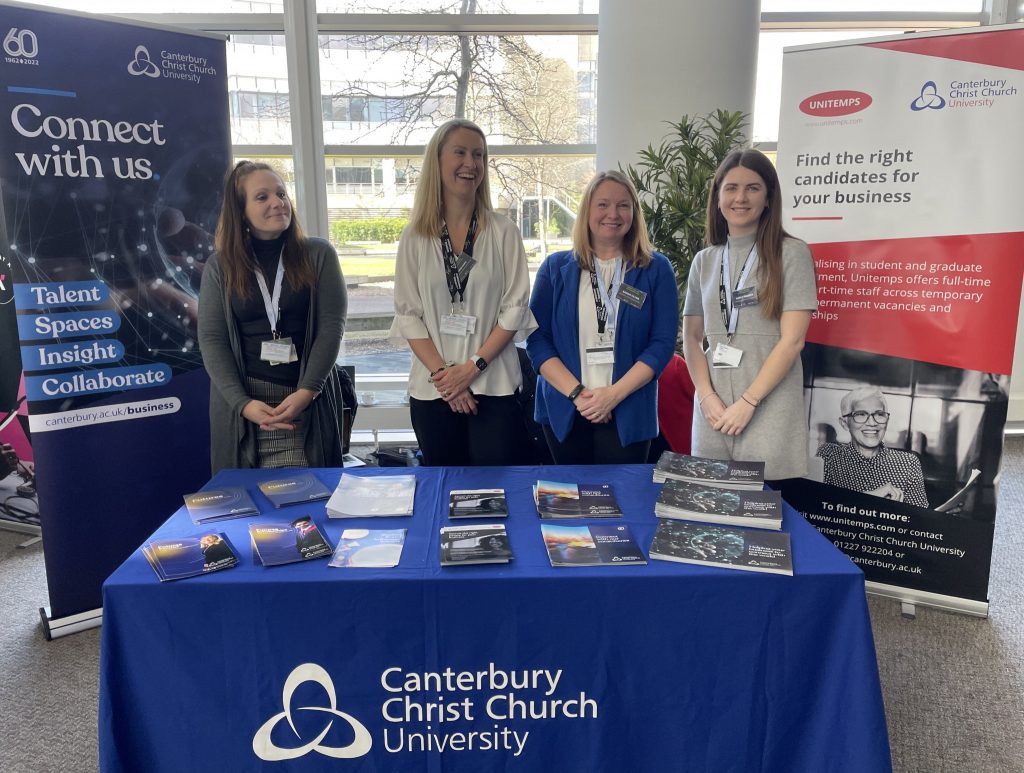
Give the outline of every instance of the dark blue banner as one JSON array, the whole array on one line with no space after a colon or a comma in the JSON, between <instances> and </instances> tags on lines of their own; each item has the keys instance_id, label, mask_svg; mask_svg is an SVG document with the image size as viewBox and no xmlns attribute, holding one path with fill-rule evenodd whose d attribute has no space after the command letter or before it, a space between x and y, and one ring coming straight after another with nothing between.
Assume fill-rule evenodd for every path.
<instances>
[{"instance_id":1,"label":"dark blue banner","mask_svg":"<svg viewBox=\"0 0 1024 773\"><path fill-rule=\"evenodd\" d=\"M22 360L33 455L40 471L38 485L52 617L63 617L99 607L102 580L209 475L208 385L196 342L197 297L203 267L212 250L223 177L231 159L224 40L89 16L5 6L0 118L0 188L3 200L0 249L14 279L15 332L21 348L6 343Z\"/></svg>"}]
</instances>

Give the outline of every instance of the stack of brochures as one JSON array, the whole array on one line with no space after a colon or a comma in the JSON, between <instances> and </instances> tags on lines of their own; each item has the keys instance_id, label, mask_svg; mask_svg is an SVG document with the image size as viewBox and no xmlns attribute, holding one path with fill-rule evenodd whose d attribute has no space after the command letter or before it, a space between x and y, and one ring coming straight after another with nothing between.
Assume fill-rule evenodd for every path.
<instances>
[{"instance_id":1,"label":"stack of brochures","mask_svg":"<svg viewBox=\"0 0 1024 773\"><path fill-rule=\"evenodd\" d=\"M550 524L542 524L541 529L551 565L555 567L636 564L647 564L646 559L626 525L586 525L570 526Z\"/></svg>"},{"instance_id":2,"label":"stack of brochures","mask_svg":"<svg viewBox=\"0 0 1024 773\"><path fill-rule=\"evenodd\" d=\"M623 516L610 484L578 484L539 480L533 489L537 510L542 519L610 518Z\"/></svg>"},{"instance_id":3,"label":"stack of brochures","mask_svg":"<svg viewBox=\"0 0 1024 773\"><path fill-rule=\"evenodd\" d=\"M211 532L205 534L172 539L162 539L146 543L141 550L161 581L167 581L192 577L236 566L239 559L222 533Z\"/></svg>"},{"instance_id":4,"label":"stack of brochures","mask_svg":"<svg viewBox=\"0 0 1024 773\"><path fill-rule=\"evenodd\" d=\"M390 568L399 565L407 529L374 530L351 528L343 531L339 542L329 563L331 567Z\"/></svg>"},{"instance_id":5,"label":"stack of brochures","mask_svg":"<svg viewBox=\"0 0 1024 773\"><path fill-rule=\"evenodd\" d=\"M735 526L762 528L780 530L782 523L782 498L779 492L770 490L758 491L735 489L690 483L670 478L665 481L655 505L655 514L660 517L673 518Z\"/></svg>"},{"instance_id":6,"label":"stack of brochures","mask_svg":"<svg viewBox=\"0 0 1024 773\"><path fill-rule=\"evenodd\" d=\"M327 514L332 518L341 518L375 516L404 516L413 514L416 479L415 474L363 476L343 472L339 483L326 505Z\"/></svg>"},{"instance_id":7,"label":"stack of brochures","mask_svg":"<svg viewBox=\"0 0 1024 773\"><path fill-rule=\"evenodd\" d=\"M746 462L723 460L684 455L665 450L652 472L654 482L661 483L670 478L694 483L739 489L762 490L764 482L764 472L765 466L763 462Z\"/></svg>"},{"instance_id":8,"label":"stack of brochures","mask_svg":"<svg viewBox=\"0 0 1024 773\"><path fill-rule=\"evenodd\" d=\"M238 486L206 490L191 494L184 495L184 501L192 521L197 524L201 524L259 513L258 508L245 488Z\"/></svg>"},{"instance_id":9,"label":"stack of brochures","mask_svg":"<svg viewBox=\"0 0 1024 773\"><path fill-rule=\"evenodd\" d=\"M276 508L294 504L328 499L331 495L331 490L326 486L312 473L303 473L283 478L263 481L258 484L259 489Z\"/></svg>"},{"instance_id":10,"label":"stack of brochures","mask_svg":"<svg viewBox=\"0 0 1024 773\"><path fill-rule=\"evenodd\" d=\"M254 561L265 566L271 566L298 562L320 558L331 555L332 549L310 516L300 516L290 520L265 520L250 524L249 528L252 545Z\"/></svg>"},{"instance_id":11,"label":"stack of brochures","mask_svg":"<svg viewBox=\"0 0 1024 773\"><path fill-rule=\"evenodd\" d=\"M790 537L788 533L753 529L739 529L660 518L650 551L650 558L741 570L793 575Z\"/></svg>"},{"instance_id":12,"label":"stack of brochures","mask_svg":"<svg viewBox=\"0 0 1024 773\"><path fill-rule=\"evenodd\" d=\"M493 563L508 563L513 557L507 533L503 522L494 524L478 524L443 527L440 531L440 562L442 566Z\"/></svg>"},{"instance_id":13,"label":"stack of brochures","mask_svg":"<svg viewBox=\"0 0 1024 773\"><path fill-rule=\"evenodd\" d=\"M480 517L507 517L508 513L506 497L504 489L472 489L470 490L451 490L449 500L449 517L453 519L457 518Z\"/></svg>"}]
</instances>

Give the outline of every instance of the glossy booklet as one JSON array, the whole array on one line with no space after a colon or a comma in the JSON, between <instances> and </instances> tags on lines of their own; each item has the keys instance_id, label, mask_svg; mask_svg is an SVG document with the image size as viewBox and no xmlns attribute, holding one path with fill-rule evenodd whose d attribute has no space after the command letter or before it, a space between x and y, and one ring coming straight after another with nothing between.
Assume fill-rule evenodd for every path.
<instances>
[{"instance_id":1,"label":"glossy booklet","mask_svg":"<svg viewBox=\"0 0 1024 773\"><path fill-rule=\"evenodd\" d=\"M249 528L255 561L266 566L278 565L315 559L331 555L332 549L310 516L300 516L290 520L263 520L250 524Z\"/></svg>"},{"instance_id":2,"label":"glossy booklet","mask_svg":"<svg viewBox=\"0 0 1024 773\"><path fill-rule=\"evenodd\" d=\"M440 531L440 564L445 565L457 565L491 563L508 563L513 556L504 523L501 523L442 527Z\"/></svg>"},{"instance_id":3,"label":"glossy booklet","mask_svg":"<svg viewBox=\"0 0 1024 773\"><path fill-rule=\"evenodd\" d=\"M622 513L610 484L581 484L539 480L534 487L534 497L539 515L545 519L600 518L622 517Z\"/></svg>"},{"instance_id":4,"label":"glossy booklet","mask_svg":"<svg viewBox=\"0 0 1024 773\"><path fill-rule=\"evenodd\" d=\"M739 529L663 518L659 518L656 533L650 549L650 558L726 568L791 575L793 571L790 537L788 533L754 529Z\"/></svg>"},{"instance_id":5,"label":"glossy booklet","mask_svg":"<svg viewBox=\"0 0 1024 773\"><path fill-rule=\"evenodd\" d=\"M222 532L209 532L196 536L156 540L146 543L142 548L144 555L161 581L177 580L196 576L233 567L238 564L238 557Z\"/></svg>"},{"instance_id":6,"label":"glossy booklet","mask_svg":"<svg viewBox=\"0 0 1024 773\"><path fill-rule=\"evenodd\" d=\"M287 477L259 482L258 486L263 495L277 508L294 504L327 499L331 496L331 490L325 485L312 473L303 473Z\"/></svg>"},{"instance_id":7,"label":"glossy booklet","mask_svg":"<svg viewBox=\"0 0 1024 773\"><path fill-rule=\"evenodd\" d=\"M330 567L343 567L390 568L398 565L400 561L407 529L374 530L355 528L343 530L337 546L329 563Z\"/></svg>"},{"instance_id":8,"label":"glossy booklet","mask_svg":"<svg viewBox=\"0 0 1024 773\"><path fill-rule=\"evenodd\" d=\"M655 505L655 514L661 517L675 518L742 527L765 528L779 530L782 524L782 493L770 490L757 491L742 489L733 489L692 483L670 478L664 484Z\"/></svg>"},{"instance_id":9,"label":"glossy booklet","mask_svg":"<svg viewBox=\"0 0 1024 773\"><path fill-rule=\"evenodd\" d=\"M490 517L506 517L508 513L506 497L504 489L470 489L468 490L451 490L449 497L449 518Z\"/></svg>"},{"instance_id":10,"label":"glossy booklet","mask_svg":"<svg viewBox=\"0 0 1024 773\"><path fill-rule=\"evenodd\" d=\"M764 482L764 462L745 462L716 459L679 454L665 450L655 466L653 473L654 482L664 482L668 477L694 483L757 490L762 490Z\"/></svg>"},{"instance_id":11,"label":"glossy booklet","mask_svg":"<svg viewBox=\"0 0 1024 773\"><path fill-rule=\"evenodd\" d=\"M571 525L541 524L542 535L552 567L637 564L647 564L646 559L642 551L636 543L628 526L621 524Z\"/></svg>"},{"instance_id":12,"label":"glossy booklet","mask_svg":"<svg viewBox=\"0 0 1024 773\"><path fill-rule=\"evenodd\" d=\"M326 505L327 514L333 518L380 516L404 516L413 514L416 480L416 476L411 474L362 476L346 472L342 474L338 485Z\"/></svg>"},{"instance_id":13,"label":"glossy booklet","mask_svg":"<svg viewBox=\"0 0 1024 773\"><path fill-rule=\"evenodd\" d=\"M220 520L224 520L259 513L258 508L246 489L240 486L211 489L184 495L185 505L193 522L199 524Z\"/></svg>"}]
</instances>

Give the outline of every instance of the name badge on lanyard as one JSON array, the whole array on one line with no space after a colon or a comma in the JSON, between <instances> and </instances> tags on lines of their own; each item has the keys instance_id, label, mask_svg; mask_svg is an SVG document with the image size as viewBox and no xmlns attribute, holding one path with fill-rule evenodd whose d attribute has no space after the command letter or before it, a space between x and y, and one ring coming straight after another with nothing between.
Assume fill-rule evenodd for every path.
<instances>
[{"instance_id":1,"label":"name badge on lanyard","mask_svg":"<svg viewBox=\"0 0 1024 773\"><path fill-rule=\"evenodd\" d=\"M729 247L727 242L723 251L719 299L723 322L730 343L718 343L712 353L712 366L716 368L737 368L743 355L743 350L731 345L731 341L736 332L740 308L757 305L758 300L756 287L743 287L757 261L756 243L751 247L735 286L731 282L731 265Z\"/></svg>"},{"instance_id":2,"label":"name badge on lanyard","mask_svg":"<svg viewBox=\"0 0 1024 773\"><path fill-rule=\"evenodd\" d=\"M477 215L474 211L461 253L457 257L445 222L442 227L441 238L442 259L452 306L450 313L442 316L440 322L440 333L448 335L464 337L475 333L477 320L475 316L456 312L456 298L458 298L458 309L463 312L465 305L465 292L470 272L476 263L472 255L474 238L478 222Z\"/></svg>"},{"instance_id":3,"label":"name badge on lanyard","mask_svg":"<svg viewBox=\"0 0 1024 773\"><path fill-rule=\"evenodd\" d=\"M260 359L272 365L286 364L297 361L297 351L290 337L282 337L278 326L280 315L280 298L282 290L284 277L283 254L283 247L279 259L272 293L268 288L264 277L261 271L254 271L256 278L264 303L271 331L272 339L261 341L261 348Z\"/></svg>"}]
</instances>

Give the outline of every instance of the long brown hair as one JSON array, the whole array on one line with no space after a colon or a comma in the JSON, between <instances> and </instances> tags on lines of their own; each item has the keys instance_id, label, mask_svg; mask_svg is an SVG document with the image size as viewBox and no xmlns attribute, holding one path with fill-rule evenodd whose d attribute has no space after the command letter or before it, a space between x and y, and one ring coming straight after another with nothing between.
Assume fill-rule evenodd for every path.
<instances>
[{"instance_id":1,"label":"long brown hair","mask_svg":"<svg viewBox=\"0 0 1024 773\"><path fill-rule=\"evenodd\" d=\"M706 240L709 245L724 245L728 238L728 224L719 208L719 195L722 182L727 173L736 167L747 168L759 175L766 186L766 206L760 216L756 237L760 276L759 294L765 317L779 319L782 313L783 299L782 249L784 238L792 238L783 228L781 219L782 201L778 176L774 166L765 154L753 149L734 150L725 157L717 169L708 200L706 216Z\"/></svg>"},{"instance_id":2,"label":"long brown hair","mask_svg":"<svg viewBox=\"0 0 1024 773\"><path fill-rule=\"evenodd\" d=\"M420 177L416 188L410 224L414 232L425 237L439 237L443 226L443 193L439 159L448 137L457 129L467 129L478 134L483 141L483 177L476 191L476 210L478 221L478 230L482 231L493 209L491 201L488 169L489 161L486 137L478 125L466 119L452 119L441 125L430 139L425 149Z\"/></svg>"},{"instance_id":3,"label":"long brown hair","mask_svg":"<svg viewBox=\"0 0 1024 773\"><path fill-rule=\"evenodd\" d=\"M260 269L252 248L252 236L245 215L246 199L243 180L256 171L268 171L279 176L271 166L265 163L243 160L236 163L225 178L223 203L215 234L215 247L224 277L224 283L229 297L247 299L253 293L252 272ZM292 207L290 223L284 233L285 237L283 257L286 280L293 291L312 286L315 278L307 247L307 239Z\"/></svg>"},{"instance_id":4,"label":"long brown hair","mask_svg":"<svg viewBox=\"0 0 1024 773\"><path fill-rule=\"evenodd\" d=\"M647 233L646 223L636 190L629 178L619 171L611 170L597 173L587 186L583 194L573 229L572 240L577 262L580 268L588 271L593 269L595 252L590 238L589 217L593 198L598 186L605 181L613 181L623 186L628 192L631 202L633 213L632 225L623 239L623 260L627 267L635 266L643 268L649 264L654 250Z\"/></svg>"}]
</instances>

